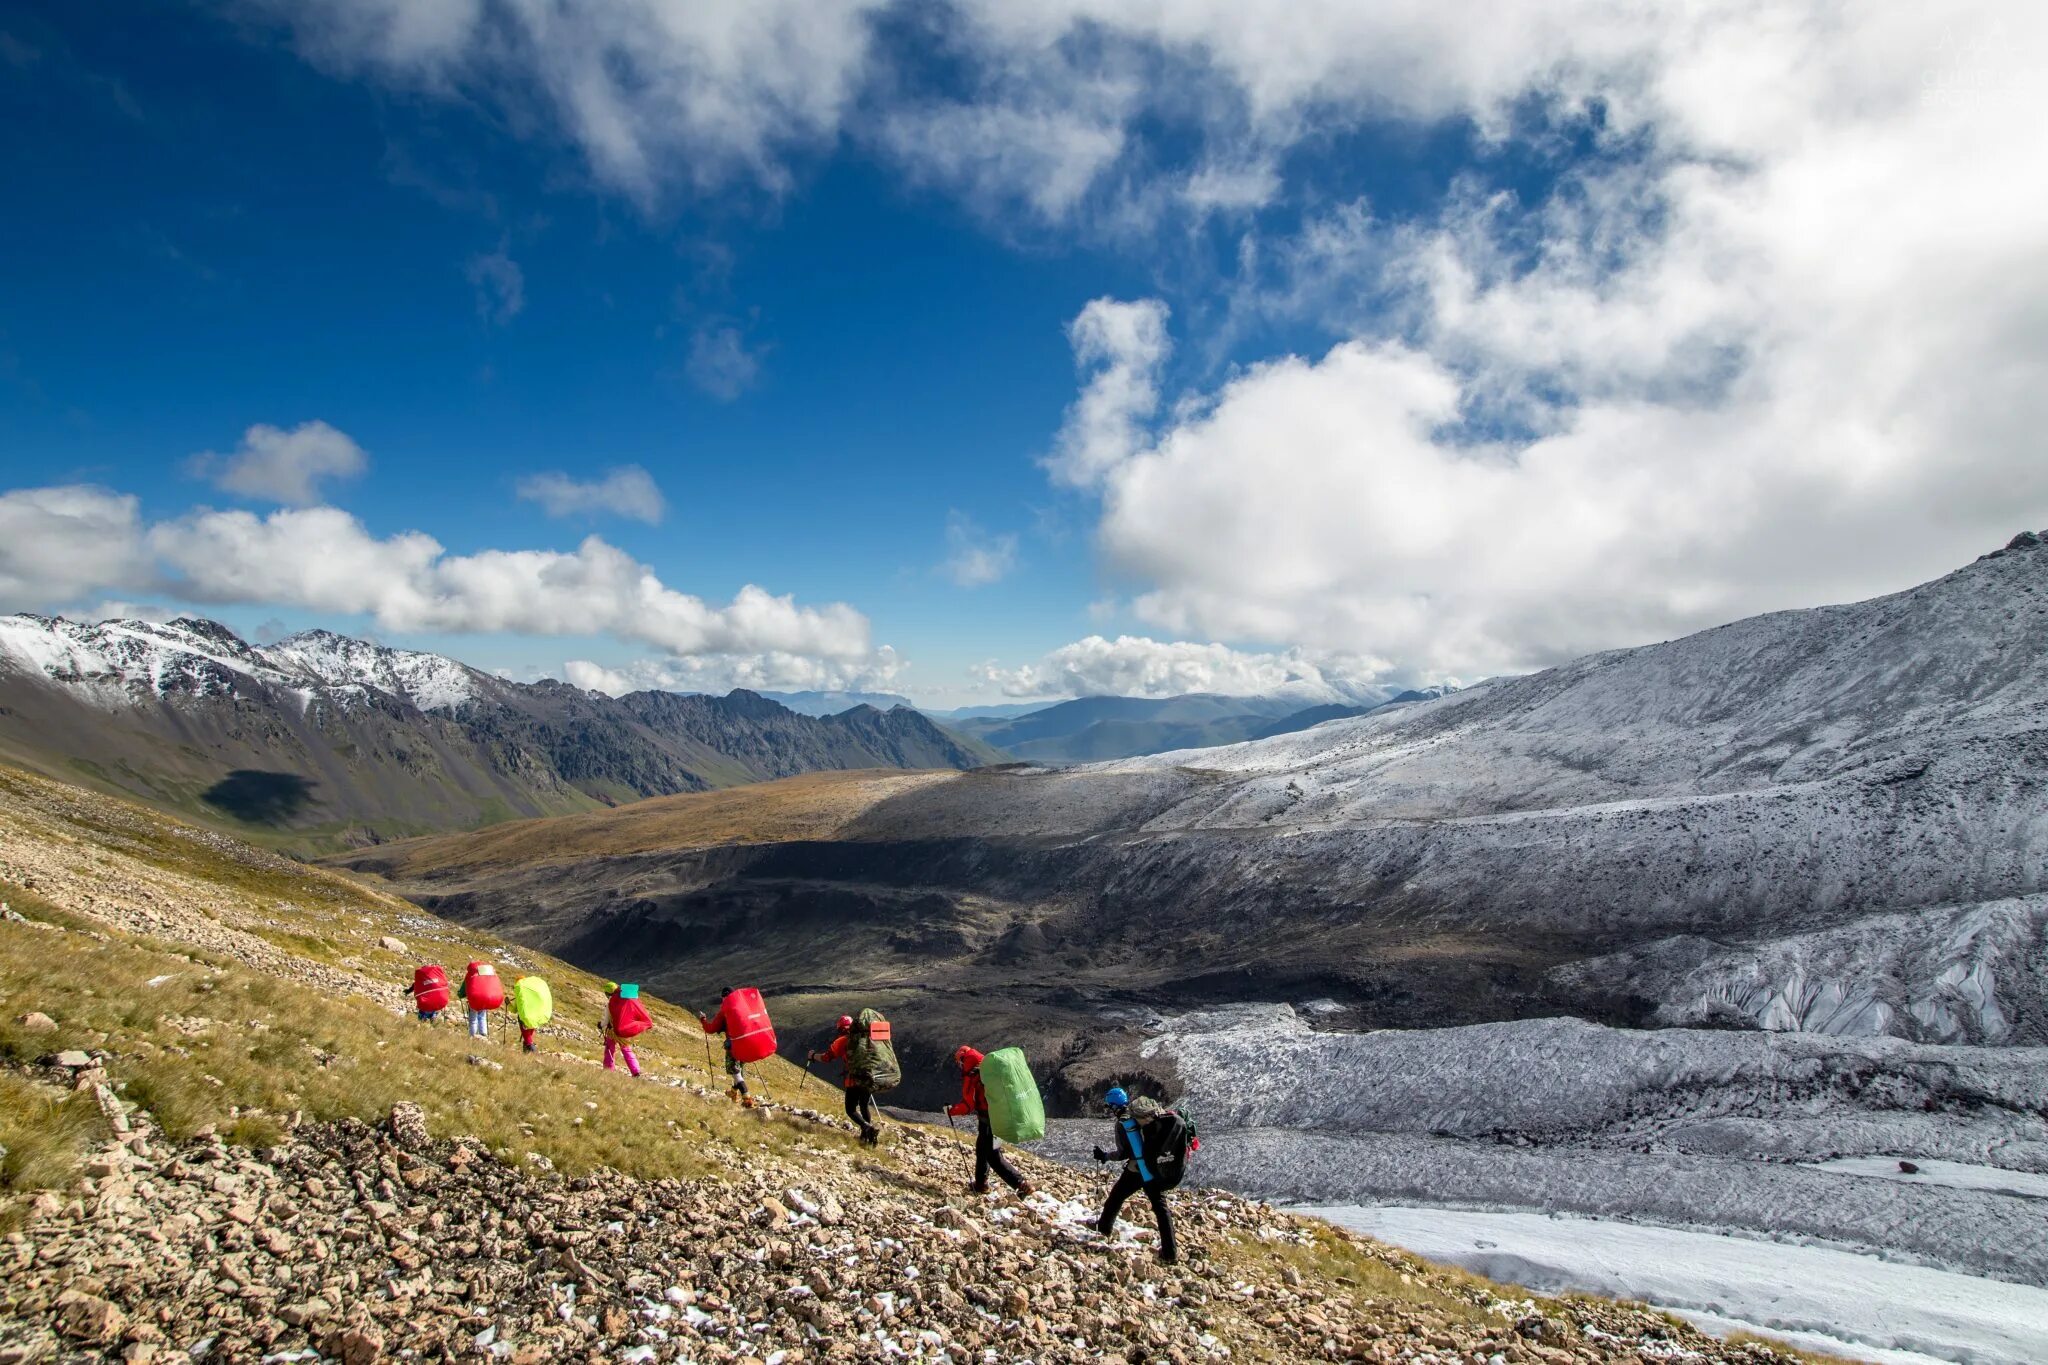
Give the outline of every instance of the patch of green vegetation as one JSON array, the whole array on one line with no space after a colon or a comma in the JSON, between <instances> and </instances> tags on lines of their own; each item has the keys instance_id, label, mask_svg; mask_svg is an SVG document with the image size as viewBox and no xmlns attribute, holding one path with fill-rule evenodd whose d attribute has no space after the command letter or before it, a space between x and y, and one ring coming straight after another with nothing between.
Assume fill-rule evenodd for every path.
<instances>
[{"instance_id":1,"label":"patch of green vegetation","mask_svg":"<svg viewBox=\"0 0 2048 1365\"><path fill-rule=\"evenodd\" d=\"M58 1187L68 1183L83 1153L106 1133L106 1122L92 1096L64 1091L6 1072L0 1072L0 1154L0 1190L11 1192Z\"/></svg>"}]
</instances>

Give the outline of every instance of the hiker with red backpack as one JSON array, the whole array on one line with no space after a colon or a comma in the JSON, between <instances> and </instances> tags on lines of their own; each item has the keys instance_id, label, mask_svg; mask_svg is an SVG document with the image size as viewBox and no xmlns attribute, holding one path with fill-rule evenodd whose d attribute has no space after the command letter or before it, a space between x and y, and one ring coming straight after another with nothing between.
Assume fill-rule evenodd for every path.
<instances>
[{"instance_id":1,"label":"hiker with red backpack","mask_svg":"<svg viewBox=\"0 0 2048 1365\"><path fill-rule=\"evenodd\" d=\"M1199 1146L1191 1122L1147 1096L1131 1098L1121 1086L1109 1089L1104 1100L1117 1124L1113 1150L1093 1149L1097 1162L1124 1161L1124 1168L1108 1195L1096 1227L1104 1238L1112 1236L1121 1208L1131 1196L1142 1190L1154 1213L1159 1235L1159 1261L1170 1265L1178 1262L1175 1228L1165 1197L1184 1178L1189 1154Z\"/></svg>"},{"instance_id":2,"label":"hiker with red backpack","mask_svg":"<svg viewBox=\"0 0 2048 1365\"><path fill-rule=\"evenodd\" d=\"M880 1138L879 1115L874 1095L900 1084L901 1072L894 1053L891 1024L877 1009L862 1009L858 1018L846 1014L839 1018L836 1038L826 1050L809 1054L809 1060L816 1062L842 1061L842 1082L845 1092L845 1114L859 1129L862 1146L877 1147Z\"/></svg>"},{"instance_id":3,"label":"hiker with red backpack","mask_svg":"<svg viewBox=\"0 0 2048 1365\"><path fill-rule=\"evenodd\" d=\"M699 1016L706 1035L720 1034L724 1036L725 1068L732 1082L727 1094L734 1101L747 1108L755 1107L757 1102L750 1092L744 1068L746 1064L763 1059L776 1051L775 1035L760 993L756 988L724 988L720 990L721 1003L718 1011L710 1016Z\"/></svg>"},{"instance_id":4,"label":"hiker with red backpack","mask_svg":"<svg viewBox=\"0 0 2048 1365\"><path fill-rule=\"evenodd\" d=\"M472 1037L487 1038L489 1013L503 1006L505 999L503 983L491 964L473 961L468 964L460 991L468 1012L469 1030Z\"/></svg>"},{"instance_id":5,"label":"hiker with red backpack","mask_svg":"<svg viewBox=\"0 0 2048 1365\"><path fill-rule=\"evenodd\" d=\"M962 1099L946 1111L949 1116L975 1116L977 1124L975 1177L969 1188L972 1193L983 1194L988 1191L988 1176L991 1170L1022 1197L1029 1198L1036 1188L1016 1170L998 1145L991 1119L987 1092L979 1073L985 1055L973 1047L963 1045L955 1050L954 1059L962 1074Z\"/></svg>"},{"instance_id":6,"label":"hiker with red backpack","mask_svg":"<svg viewBox=\"0 0 2048 1365\"><path fill-rule=\"evenodd\" d=\"M438 965L428 964L416 968L411 990L419 1022L436 1023L451 1001L452 994L445 970Z\"/></svg>"},{"instance_id":7,"label":"hiker with red backpack","mask_svg":"<svg viewBox=\"0 0 2048 1365\"><path fill-rule=\"evenodd\" d=\"M630 1076L639 1078L641 1071L630 1041L651 1027L652 1020L639 998L639 986L633 983L607 982L607 1012L604 1026L603 1068L615 1071L615 1057L622 1056Z\"/></svg>"}]
</instances>

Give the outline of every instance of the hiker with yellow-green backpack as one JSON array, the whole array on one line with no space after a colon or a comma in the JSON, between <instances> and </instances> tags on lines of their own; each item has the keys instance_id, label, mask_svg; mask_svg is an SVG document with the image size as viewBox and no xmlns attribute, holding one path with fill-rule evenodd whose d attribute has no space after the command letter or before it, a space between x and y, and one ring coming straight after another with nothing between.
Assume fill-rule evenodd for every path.
<instances>
[{"instance_id":1,"label":"hiker with yellow-green backpack","mask_svg":"<svg viewBox=\"0 0 2048 1365\"><path fill-rule=\"evenodd\" d=\"M551 1023L553 1007L551 989L543 978L530 975L516 979L508 1003L519 1025L523 1051L530 1054L538 1051L537 1032Z\"/></svg>"},{"instance_id":2,"label":"hiker with yellow-green backpack","mask_svg":"<svg viewBox=\"0 0 2048 1365\"><path fill-rule=\"evenodd\" d=\"M977 1123L975 1178L968 1188L975 1194L986 1193L991 1170L1025 1199L1035 1193L1035 1187L1018 1172L999 1147L999 1138L1015 1142L1032 1141L1044 1136L1044 1116L1041 1098L1022 1050L1008 1047L986 1055L971 1046L960 1046L953 1056L962 1076L962 1099L946 1111L949 1116L974 1116Z\"/></svg>"}]
</instances>

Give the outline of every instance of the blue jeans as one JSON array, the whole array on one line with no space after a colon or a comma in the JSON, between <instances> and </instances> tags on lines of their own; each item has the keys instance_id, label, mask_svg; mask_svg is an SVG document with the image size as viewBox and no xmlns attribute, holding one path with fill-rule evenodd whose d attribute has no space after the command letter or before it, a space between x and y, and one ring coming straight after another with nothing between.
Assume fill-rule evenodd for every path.
<instances>
[{"instance_id":1,"label":"blue jeans","mask_svg":"<svg viewBox=\"0 0 2048 1365\"><path fill-rule=\"evenodd\" d=\"M468 1011L470 1035L476 1037L488 1037L488 1011L472 1009Z\"/></svg>"}]
</instances>

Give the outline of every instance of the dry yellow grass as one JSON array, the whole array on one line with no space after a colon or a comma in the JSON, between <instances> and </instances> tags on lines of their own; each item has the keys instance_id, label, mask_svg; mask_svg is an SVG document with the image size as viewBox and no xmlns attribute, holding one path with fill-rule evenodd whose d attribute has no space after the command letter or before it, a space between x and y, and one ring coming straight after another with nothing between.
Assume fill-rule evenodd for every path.
<instances>
[{"instance_id":1,"label":"dry yellow grass","mask_svg":"<svg viewBox=\"0 0 2048 1365\"><path fill-rule=\"evenodd\" d=\"M880 801L931 784L959 777L951 770L907 772L881 769L818 773L737 788L649 799L602 812L505 823L474 832L397 842L377 849L379 858L390 857L392 874L399 878L469 868L570 861L704 846L830 839Z\"/></svg>"}]
</instances>

